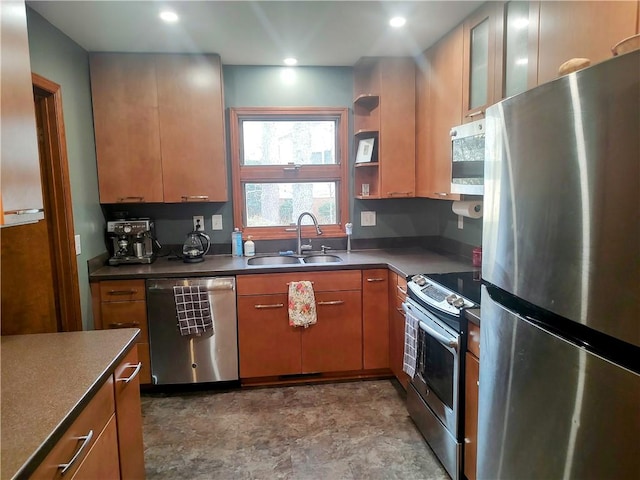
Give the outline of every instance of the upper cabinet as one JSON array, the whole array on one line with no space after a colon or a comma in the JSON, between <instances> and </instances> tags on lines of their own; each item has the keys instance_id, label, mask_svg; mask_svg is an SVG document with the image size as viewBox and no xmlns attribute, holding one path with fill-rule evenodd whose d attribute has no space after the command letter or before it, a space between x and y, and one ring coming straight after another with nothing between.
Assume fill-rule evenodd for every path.
<instances>
[{"instance_id":1,"label":"upper cabinet","mask_svg":"<svg viewBox=\"0 0 640 480\"><path fill-rule=\"evenodd\" d=\"M355 146L356 152L362 140L373 143L373 148L367 158L371 161L359 162L356 157L355 172L355 197L360 198L403 198L415 196L415 63L412 58L381 58L367 57L360 60L354 67L354 116Z\"/></svg>"},{"instance_id":2,"label":"upper cabinet","mask_svg":"<svg viewBox=\"0 0 640 480\"><path fill-rule=\"evenodd\" d=\"M559 65L572 58L587 58L594 64L612 57L611 47L625 38L637 33L638 11L638 1L610 1L554 2L540 1L539 5L538 46L538 68L537 85L557 78Z\"/></svg>"},{"instance_id":3,"label":"upper cabinet","mask_svg":"<svg viewBox=\"0 0 640 480\"><path fill-rule=\"evenodd\" d=\"M495 2L487 2L463 22L463 105L462 117L464 122L476 120L483 117L486 107L494 103L497 99L495 93L496 89L495 80L500 81L500 76L496 76L496 47L497 43L496 32L500 17L501 5Z\"/></svg>"},{"instance_id":4,"label":"upper cabinet","mask_svg":"<svg viewBox=\"0 0 640 480\"><path fill-rule=\"evenodd\" d=\"M11 225L34 222L44 218L40 168L28 41L25 4L23 0L11 1L2 0L0 4L0 61L2 84L0 95L1 111L0 147L1 157L1 200L3 225Z\"/></svg>"},{"instance_id":5,"label":"upper cabinet","mask_svg":"<svg viewBox=\"0 0 640 480\"><path fill-rule=\"evenodd\" d=\"M172 203L196 201L205 202L228 201L221 63L218 55L144 54L91 54L91 77L100 197L101 203L163 202Z\"/></svg>"},{"instance_id":6,"label":"upper cabinet","mask_svg":"<svg viewBox=\"0 0 640 480\"><path fill-rule=\"evenodd\" d=\"M460 124L463 100L463 28L459 26L426 51L419 59L416 77L417 106L416 119L416 138L417 146L416 171L416 190L418 196L439 199L460 199L459 195L451 193L451 144L450 131L452 127Z\"/></svg>"}]
</instances>

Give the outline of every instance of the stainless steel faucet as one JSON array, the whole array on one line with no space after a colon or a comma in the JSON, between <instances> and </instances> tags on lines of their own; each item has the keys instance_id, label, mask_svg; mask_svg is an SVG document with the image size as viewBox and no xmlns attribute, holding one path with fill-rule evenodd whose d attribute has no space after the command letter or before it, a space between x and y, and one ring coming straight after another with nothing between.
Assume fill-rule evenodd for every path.
<instances>
[{"instance_id":1,"label":"stainless steel faucet","mask_svg":"<svg viewBox=\"0 0 640 480\"><path fill-rule=\"evenodd\" d=\"M311 245L301 245L301 221L304 216L309 216L312 220L315 226L317 235L322 235L322 231L319 226L316 217L310 212L304 212L299 215L296 225L297 237L297 254L301 255L303 250L311 250Z\"/></svg>"}]
</instances>

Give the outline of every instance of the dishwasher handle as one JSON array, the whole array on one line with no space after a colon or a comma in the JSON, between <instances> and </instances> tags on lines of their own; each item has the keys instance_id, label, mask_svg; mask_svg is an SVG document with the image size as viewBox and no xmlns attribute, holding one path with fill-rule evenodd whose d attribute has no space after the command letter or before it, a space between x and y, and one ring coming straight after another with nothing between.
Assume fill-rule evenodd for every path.
<instances>
[{"instance_id":1,"label":"dishwasher handle","mask_svg":"<svg viewBox=\"0 0 640 480\"><path fill-rule=\"evenodd\" d=\"M187 281L188 282L182 283L177 282L169 286L161 286L157 284L149 284L146 289L151 292L173 292L173 286L197 286L191 284ZM235 284L232 280L228 282L220 282L216 284L206 287L206 291L235 291Z\"/></svg>"}]
</instances>

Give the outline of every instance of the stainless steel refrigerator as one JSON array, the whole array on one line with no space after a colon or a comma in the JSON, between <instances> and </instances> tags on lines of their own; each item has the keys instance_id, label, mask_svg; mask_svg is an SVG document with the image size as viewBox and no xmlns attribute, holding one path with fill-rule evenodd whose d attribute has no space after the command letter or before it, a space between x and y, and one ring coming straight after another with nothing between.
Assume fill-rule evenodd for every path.
<instances>
[{"instance_id":1,"label":"stainless steel refrigerator","mask_svg":"<svg viewBox=\"0 0 640 480\"><path fill-rule=\"evenodd\" d=\"M478 479L640 478L640 54L638 50L614 58L507 99L487 109L483 245L478 436Z\"/></svg>"}]
</instances>

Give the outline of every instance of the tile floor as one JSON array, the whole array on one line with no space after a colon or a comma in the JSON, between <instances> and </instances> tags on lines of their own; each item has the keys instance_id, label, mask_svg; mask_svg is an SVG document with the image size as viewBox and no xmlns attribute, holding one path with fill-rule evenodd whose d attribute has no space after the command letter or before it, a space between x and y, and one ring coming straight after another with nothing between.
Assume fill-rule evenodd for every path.
<instances>
[{"instance_id":1,"label":"tile floor","mask_svg":"<svg viewBox=\"0 0 640 480\"><path fill-rule=\"evenodd\" d=\"M146 471L148 479L331 479L449 479L409 418L397 385L388 380L381 380L216 392L199 392L176 394L143 394L142 402Z\"/></svg>"}]
</instances>

